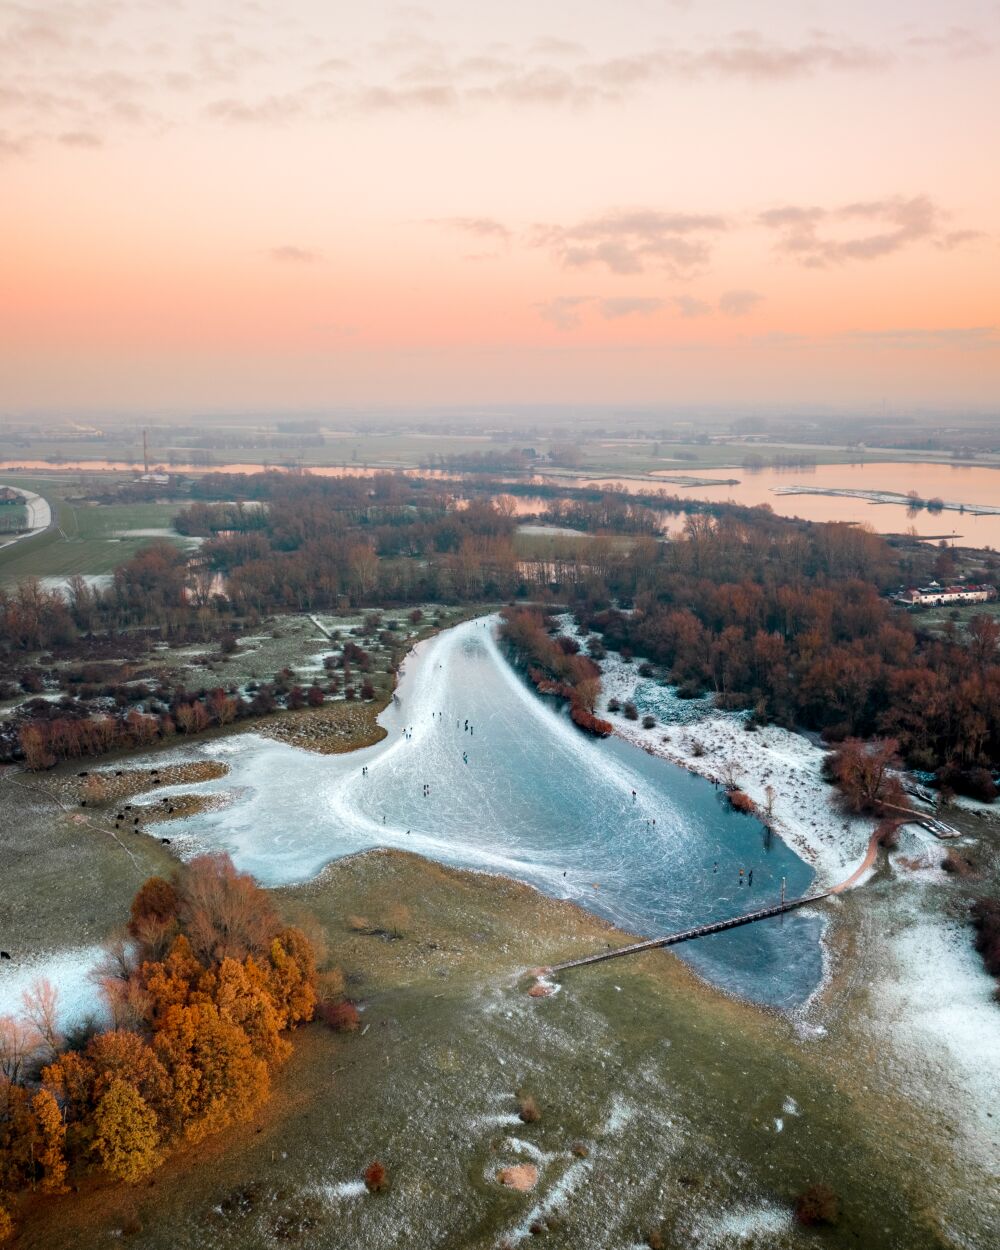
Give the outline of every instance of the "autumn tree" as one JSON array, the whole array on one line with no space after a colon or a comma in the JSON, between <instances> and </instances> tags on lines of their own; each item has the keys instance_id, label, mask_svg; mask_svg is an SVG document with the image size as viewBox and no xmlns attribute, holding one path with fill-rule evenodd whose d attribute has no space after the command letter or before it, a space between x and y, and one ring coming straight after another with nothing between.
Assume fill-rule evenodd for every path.
<instances>
[{"instance_id":1,"label":"autumn tree","mask_svg":"<svg viewBox=\"0 0 1000 1250\"><path fill-rule=\"evenodd\" d=\"M93 1148L102 1165L111 1176L127 1183L135 1183L147 1176L159 1163L159 1135L156 1116L136 1089L124 1080L115 1078L101 1097L94 1113L95 1134Z\"/></svg>"},{"instance_id":2,"label":"autumn tree","mask_svg":"<svg viewBox=\"0 0 1000 1250\"><path fill-rule=\"evenodd\" d=\"M249 954L265 954L280 926L269 898L250 875L238 872L227 854L198 856L189 862L178 883L180 921L196 958L216 961L228 957L242 959Z\"/></svg>"},{"instance_id":3,"label":"autumn tree","mask_svg":"<svg viewBox=\"0 0 1000 1250\"><path fill-rule=\"evenodd\" d=\"M62 1193L66 1191L67 1162L65 1155L65 1126L57 1103L50 1091L43 1088L36 1093L32 1101L32 1107L37 1123L40 1142L36 1157L43 1174L41 1187L45 1192Z\"/></svg>"}]
</instances>

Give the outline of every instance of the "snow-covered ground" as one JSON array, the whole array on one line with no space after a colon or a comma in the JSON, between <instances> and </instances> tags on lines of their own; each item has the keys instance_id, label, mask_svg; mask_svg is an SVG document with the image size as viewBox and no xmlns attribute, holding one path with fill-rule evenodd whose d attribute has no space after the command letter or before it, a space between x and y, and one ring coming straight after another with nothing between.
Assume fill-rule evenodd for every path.
<instances>
[{"instance_id":1,"label":"snow-covered ground","mask_svg":"<svg viewBox=\"0 0 1000 1250\"><path fill-rule=\"evenodd\" d=\"M64 598L69 598L70 577L48 576L39 579L40 586L47 591L60 593ZM112 574L85 574L79 575L81 581L90 589L96 591L103 591L108 589L112 586L114 579Z\"/></svg>"},{"instance_id":2,"label":"snow-covered ground","mask_svg":"<svg viewBox=\"0 0 1000 1250\"><path fill-rule=\"evenodd\" d=\"M67 1027L91 1016L101 1016L103 1007L97 987L90 975L101 958L102 948L99 944L54 952L38 952L23 956L15 951L16 959L0 962L0 1016L9 1015L19 1017L25 1015L23 997L42 979L48 980L58 991L58 1019L62 1027Z\"/></svg>"},{"instance_id":3,"label":"snow-covered ground","mask_svg":"<svg viewBox=\"0 0 1000 1250\"><path fill-rule=\"evenodd\" d=\"M906 1081L912 1092L947 1112L970 1156L981 1163L988 1161L1000 1175L1000 1008L993 999L995 984L973 948L968 924L942 914L933 897L935 882L922 873L916 879L908 871L893 899L889 934L885 949L886 974L873 981L871 989L876 1027L890 1039L895 1053L905 1061Z\"/></svg>"},{"instance_id":4,"label":"snow-covered ground","mask_svg":"<svg viewBox=\"0 0 1000 1250\"><path fill-rule=\"evenodd\" d=\"M969 925L944 913L938 891L944 883L941 845L931 833L918 825L906 825L890 862L895 880L890 898L881 900L880 943L869 955L879 970L872 979L871 1027L887 1041L894 1075L947 1120L970 1159L1000 1173L1000 1010L993 999L995 985L973 947ZM831 885L847 876L864 855L872 827L871 819L848 819L835 807L833 790L822 779L823 750L802 735L772 726L748 733L743 715L719 713L706 700L679 701L673 689L639 675L638 666L611 652L601 661L603 697L635 703L641 720L603 712L623 738L719 782L733 761L739 769L738 786L763 808L767 804L766 786L773 787L774 830L815 866L820 884ZM642 729L641 716L648 712L658 719L654 730ZM990 808L966 799L962 805L984 816ZM803 1020L802 1037L825 1028ZM569 617L561 618L564 631L581 637ZM715 1231L736 1234L722 1220Z\"/></svg>"},{"instance_id":5,"label":"snow-covered ground","mask_svg":"<svg viewBox=\"0 0 1000 1250\"><path fill-rule=\"evenodd\" d=\"M803 735L774 726L747 732L744 714L717 712L708 699L679 700L675 689L639 675L637 663L628 663L612 652L602 659L602 706L598 712L611 722L620 736L652 754L658 755L720 784L732 765L736 767L739 786L763 811L768 804L767 786L773 790L771 825L776 833L816 869L818 886L831 886L845 878L864 856L873 825L870 819L848 818L835 807L833 790L822 778L824 751ZM640 720L632 721L621 712L604 711L610 698L635 703ZM657 718L654 729L643 729L642 716L648 713ZM579 636L568 617L562 617L564 631Z\"/></svg>"}]
</instances>

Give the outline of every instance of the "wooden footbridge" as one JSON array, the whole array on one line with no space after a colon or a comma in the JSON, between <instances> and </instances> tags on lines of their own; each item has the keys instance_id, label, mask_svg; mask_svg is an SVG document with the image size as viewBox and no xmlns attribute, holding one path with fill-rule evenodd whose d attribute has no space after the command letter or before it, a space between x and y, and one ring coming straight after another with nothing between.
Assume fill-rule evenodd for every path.
<instances>
[{"instance_id":1,"label":"wooden footbridge","mask_svg":"<svg viewBox=\"0 0 1000 1250\"><path fill-rule=\"evenodd\" d=\"M817 894L801 897L727 919L701 925L674 933L664 937L645 940L624 946L562 962L545 970L546 974L556 974L572 968L603 962L614 958L679 944L691 940L732 929L789 912L827 898L832 891L825 891Z\"/></svg>"},{"instance_id":2,"label":"wooden footbridge","mask_svg":"<svg viewBox=\"0 0 1000 1250\"><path fill-rule=\"evenodd\" d=\"M818 902L843 892L855 884L874 863L878 848L877 836L873 832L863 861L847 879L829 889L790 900L785 900L767 907L726 919L695 926L663 937L645 940L569 960L544 968L533 970L536 976L551 976L573 968L604 962L612 959L670 946L729 930L787 913Z\"/></svg>"}]
</instances>

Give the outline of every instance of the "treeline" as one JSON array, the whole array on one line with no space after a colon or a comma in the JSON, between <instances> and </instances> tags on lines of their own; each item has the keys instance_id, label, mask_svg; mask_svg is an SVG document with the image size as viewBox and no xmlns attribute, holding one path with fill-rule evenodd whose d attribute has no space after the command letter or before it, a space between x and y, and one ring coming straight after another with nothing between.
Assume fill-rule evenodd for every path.
<instances>
[{"instance_id":1,"label":"treeline","mask_svg":"<svg viewBox=\"0 0 1000 1250\"><path fill-rule=\"evenodd\" d=\"M503 609L500 634L518 662L526 667L528 676L540 693L553 695L569 702L571 719L582 729L597 736L606 737L613 733L613 725L595 715L595 707L600 691L600 668L594 660L579 653L581 645L574 639L565 635L553 637L556 626L540 610L527 608L515 609Z\"/></svg>"},{"instance_id":2,"label":"treeline","mask_svg":"<svg viewBox=\"0 0 1000 1250\"><path fill-rule=\"evenodd\" d=\"M11 1233L18 1200L30 1191L63 1194L93 1172L130 1185L148 1176L169 1154L254 1114L268 1097L272 1073L293 1051L287 1032L312 1018L317 1001L317 952L301 930L283 926L266 895L249 876L236 871L227 856L201 856L180 869L172 881L151 877L133 900L127 934L110 947L98 976L108 1027L87 1026L68 1041L60 1034L57 994L44 980L25 996L25 1017L0 1019L0 1240Z\"/></svg>"},{"instance_id":3,"label":"treeline","mask_svg":"<svg viewBox=\"0 0 1000 1250\"><path fill-rule=\"evenodd\" d=\"M659 547L643 570L622 567L601 583L586 580L574 588L580 623L603 636L606 646L649 659L667 670L670 680L689 696L712 692L721 708L749 709L757 720L818 730L830 741L873 737L893 739L908 766L937 773L940 784L988 799L997 794L991 775L1000 760L1000 627L990 615L974 618L964 639L955 632L929 635L881 593L900 578L907 559L874 534L849 526L772 527L690 517L684 536ZM610 605L615 598L633 605L629 612ZM976 576L995 581L986 569Z\"/></svg>"},{"instance_id":4,"label":"treeline","mask_svg":"<svg viewBox=\"0 0 1000 1250\"><path fill-rule=\"evenodd\" d=\"M569 527L592 533L634 534L659 535L663 529L663 512L633 500L623 493L607 492L598 499L573 498L553 500L540 515L540 520L549 524Z\"/></svg>"}]
</instances>

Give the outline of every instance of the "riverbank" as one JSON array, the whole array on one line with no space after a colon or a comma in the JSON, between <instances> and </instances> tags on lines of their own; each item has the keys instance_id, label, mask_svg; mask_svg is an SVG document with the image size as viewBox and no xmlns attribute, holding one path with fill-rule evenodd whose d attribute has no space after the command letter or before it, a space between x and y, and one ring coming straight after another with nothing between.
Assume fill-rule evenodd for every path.
<instances>
[{"instance_id":1,"label":"riverbank","mask_svg":"<svg viewBox=\"0 0 1000 1250\"><path fill-rule=\"evenodd\" d=\"M967 911L970 899L1000 877L1000 813L979 803L973 817L953 815L963 828L960 845L975 864L971 879L957 880L940 867L947 850L931 833L915 825L904 825L898 850L884 854L851 888L856 891L823 908L833 927L824 934L829 976L801 1019L804 1037L830 1031L845 1009L866 1043L866 1053L885 1078L907 1086L937 1124L936 1132L966 1159L1000 1170L1000 1119L993 1110L1000 1095L1000 1010L993 982L975 951ZM820 889L837 884L861 861L874 821L847 817L836 804L836 792L821 778L824 749L803 735L773 725L748 732L742 715L719 713L700 701L682 701L638 674L638 667L611 653L602 663L603 696L661 712L652 730L618 712L607 714L622 739L723 785L731 777L762 811L770 804L772 829L815 867ZM681 723L669 721L671 708Z\"/></svg>"}]
</instances>

